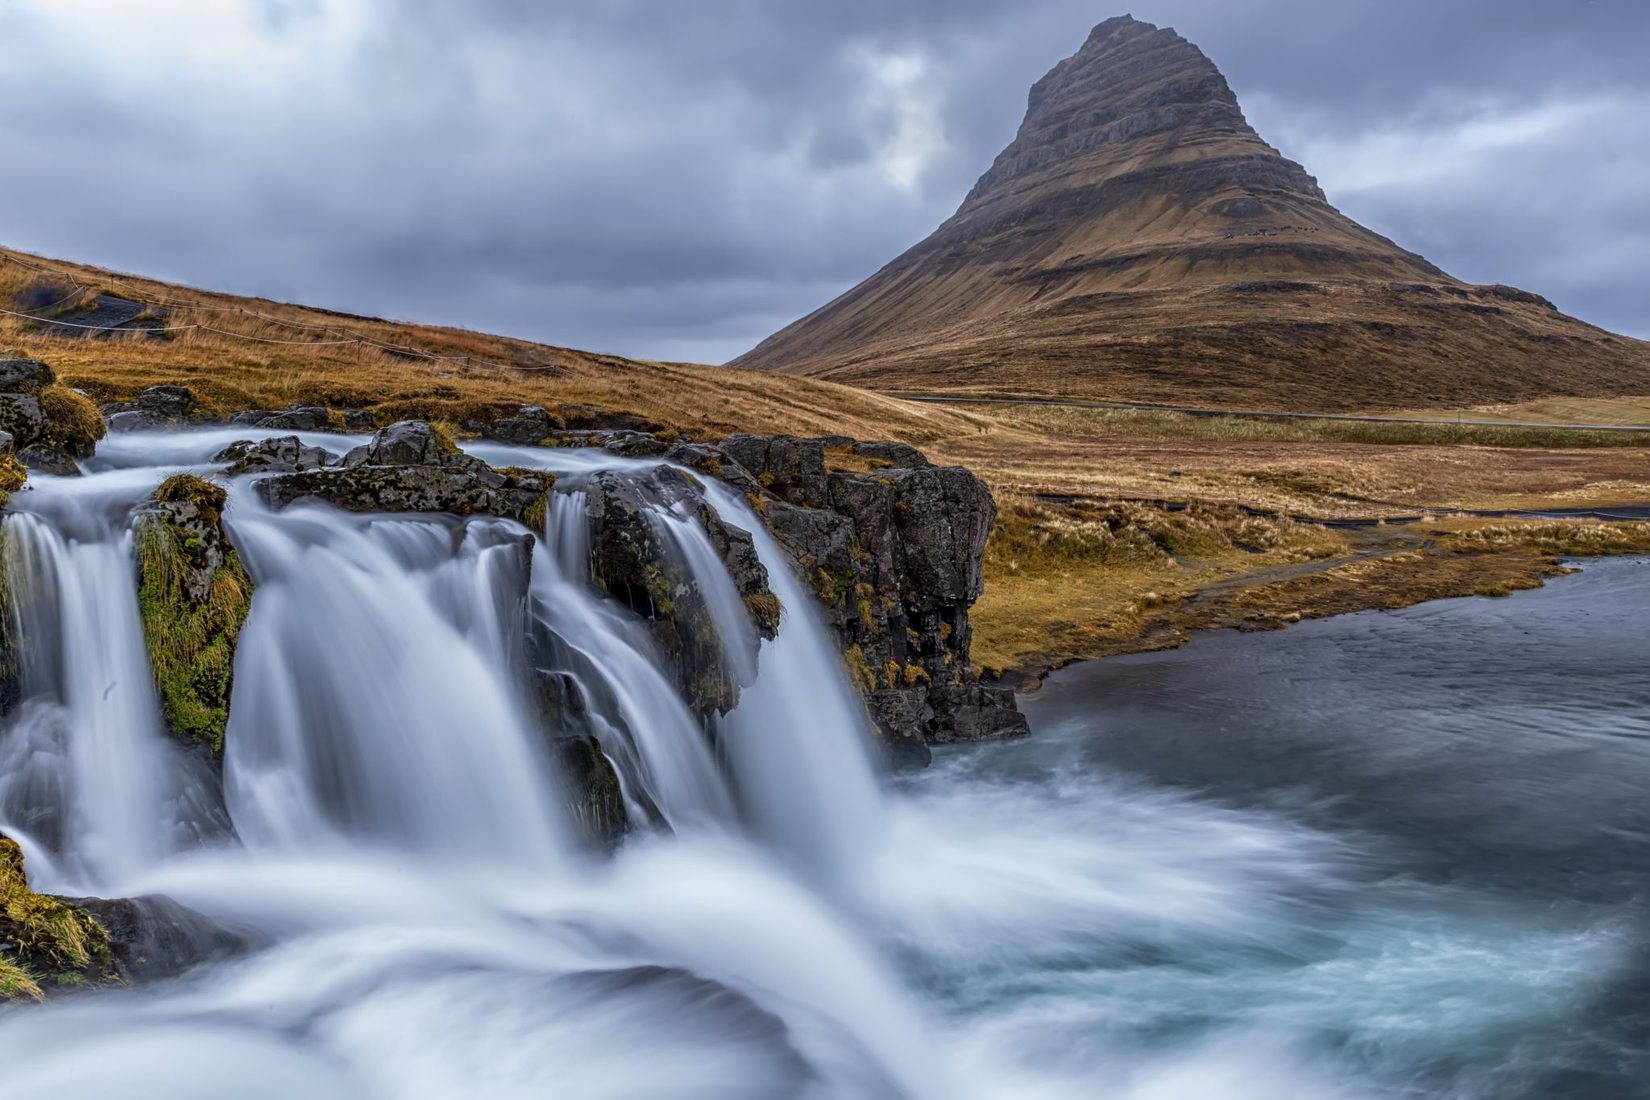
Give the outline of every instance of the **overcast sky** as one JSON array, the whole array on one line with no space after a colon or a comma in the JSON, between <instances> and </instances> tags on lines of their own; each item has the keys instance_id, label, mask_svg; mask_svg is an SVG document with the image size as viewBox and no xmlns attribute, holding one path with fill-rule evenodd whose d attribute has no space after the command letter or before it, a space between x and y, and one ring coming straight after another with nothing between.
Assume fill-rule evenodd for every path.
<instances>
[{"instance_id":1,"label":"overcast sky","mask_svg":"<svg viewBox=\"0 0 1650 1100\"><path fill-rule=\"evenodd\" d=\"M943 221L1017 127L1031 82L1080 45L1092 24L1123 11L1182 31L1223 68L1263 137L1309 167L1341 209L1466 280L1519 284L1598 324L1650 338L1650 3L1634 0L1124 0L186 0L0 0L0 243L199 285L641 356L721 362L860 280Z\"/></svg>"}]
</instances>

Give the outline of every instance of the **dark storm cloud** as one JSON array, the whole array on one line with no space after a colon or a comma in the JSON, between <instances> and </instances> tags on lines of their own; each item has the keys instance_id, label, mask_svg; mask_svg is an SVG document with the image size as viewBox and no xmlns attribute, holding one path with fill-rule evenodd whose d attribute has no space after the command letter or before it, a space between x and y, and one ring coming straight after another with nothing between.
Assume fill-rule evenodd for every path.
<instances>
[{"instance_id":1,"label":"dark storm cloud","mask_svg":"<svg viewBox=\"0 0 1650 1100\"><path fill-rule=\"evenodd\" d=\"M578 2L391 0L159 0L135 17L117 0L85 0L74 17L46 0L0 0L0 38L16 45L0 76L0 136L8 151L0 241L230 289L509 332L559 343L675 358L725 359L868 274L945 218L1016 127L1029 85L1114 10L1072 0L842 0L834 4L769 0L585 0ZM1134 15L1178 27L1223 66L1264 136L1309 165L1344 209L1469 279L1527 284L1595 322L1647 333L1640 292L1650 278L1650 144L1642 125L1650 90L1640 54L1650 38L1650 7L1625 0L1560 5L1512 0L1324 2L1317 0L1137 0Z\"/></svg>"}]
</instances>

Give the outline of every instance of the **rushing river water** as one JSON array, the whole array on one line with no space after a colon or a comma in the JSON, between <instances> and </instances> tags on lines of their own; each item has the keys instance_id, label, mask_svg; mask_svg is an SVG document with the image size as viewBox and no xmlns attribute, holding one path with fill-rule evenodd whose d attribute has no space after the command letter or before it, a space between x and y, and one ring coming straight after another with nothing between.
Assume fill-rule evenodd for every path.
<instances>
[{"instance_id":1,"label":"rushing river water","mask_svg":"<svg viewBox=\"0 0 1650 1100\"><path fill-rule=\"evenodd\" d=\"M862 717L782 552L759 532L757 548L786 607L778 639L751 650L717 564L678 515L659 515L720 618L731 668L754 659L756 676L710 754L634 618L588 583L580 476L620 461L596 454L477 448L489 461L560 469L563 481L524 569L522 529L506 521L348 515L312 505L269 514L238 481L227 516L257 589L239 652L222 793L165 739L143 671L125 515L168 472L197 469L237 433L111 438L84 480L39 479L6 522L31 583L23 608L49 645L0 741L0 830L23 840L37 887L54 891L169 895L244 937L250 950L161 985L0 1010L0 1096L11 1097L433 1097L1275 1100L1289 1097L1643 1097L1650 760L1650 564L1613 560L1536 593L1310 623L1280 634L1205 636L1183 650L1068 669L1027 702L1036 735L1020 743L941 751L932 769L877 783ZM609 859L576 842L518 676L523 634L534 633L590 700L604 748L673 831L636 835ZM734 522L754 524L738 497L715 500Z\"/></svg>"}]
</instances>

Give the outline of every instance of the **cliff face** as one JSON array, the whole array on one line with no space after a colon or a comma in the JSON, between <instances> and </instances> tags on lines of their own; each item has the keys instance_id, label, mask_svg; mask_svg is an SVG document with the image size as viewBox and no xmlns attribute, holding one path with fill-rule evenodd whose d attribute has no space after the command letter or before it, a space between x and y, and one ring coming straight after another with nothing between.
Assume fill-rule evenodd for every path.
<instances>
[{"instance_id":1,"label":"cliff face","mask_svg":"<svg viewBox=\"0 0 1650 1100\"><path fill-rule=\"evenodd\" d=\"M1018 134L974 186L956 213L924 241L836 300L765 341L734 363L901 391L1090 396L1147 401L1244 404L1325 409L1516 400L1545 394L1642 392L1650 383L1650 345L1616 337L1561 315L1541 297L1501 287L1470 287L1335 210L1308 171L1267 145L1250 126L1223 75L1197 47L1176 33L1123 16L1098 25L1081 48L1035 84Z\"/></svg>"}]
</instances>

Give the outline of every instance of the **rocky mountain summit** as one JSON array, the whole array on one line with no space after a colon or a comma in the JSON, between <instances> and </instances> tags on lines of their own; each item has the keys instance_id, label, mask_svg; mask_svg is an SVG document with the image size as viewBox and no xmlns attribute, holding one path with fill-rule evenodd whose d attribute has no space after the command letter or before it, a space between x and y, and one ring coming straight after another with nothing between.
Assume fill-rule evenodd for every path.
<instances>
[{"instance_id":1,"label":"rocky mountain summit","mask_svg":"<svg viewBox=\"0 0 1650 1100\"><path fill-rule=\"evenodd\" d=\"M1650 385L1650 345L1606 333L1560 314L1544 297L1507 287L1468 285L1335 210L1309 171L1269 146L1248 123L1230 86L1209 57L1179 34L1124 16L1097 25L1083 46L1034 85L1019 133L973 187L955 214L926 239L846 294L769 338L733 364L811 375L893 391L1086 397L1323 410L1511 401L1546 395L1644 392Z\"/></svg>"}]
</instances>

